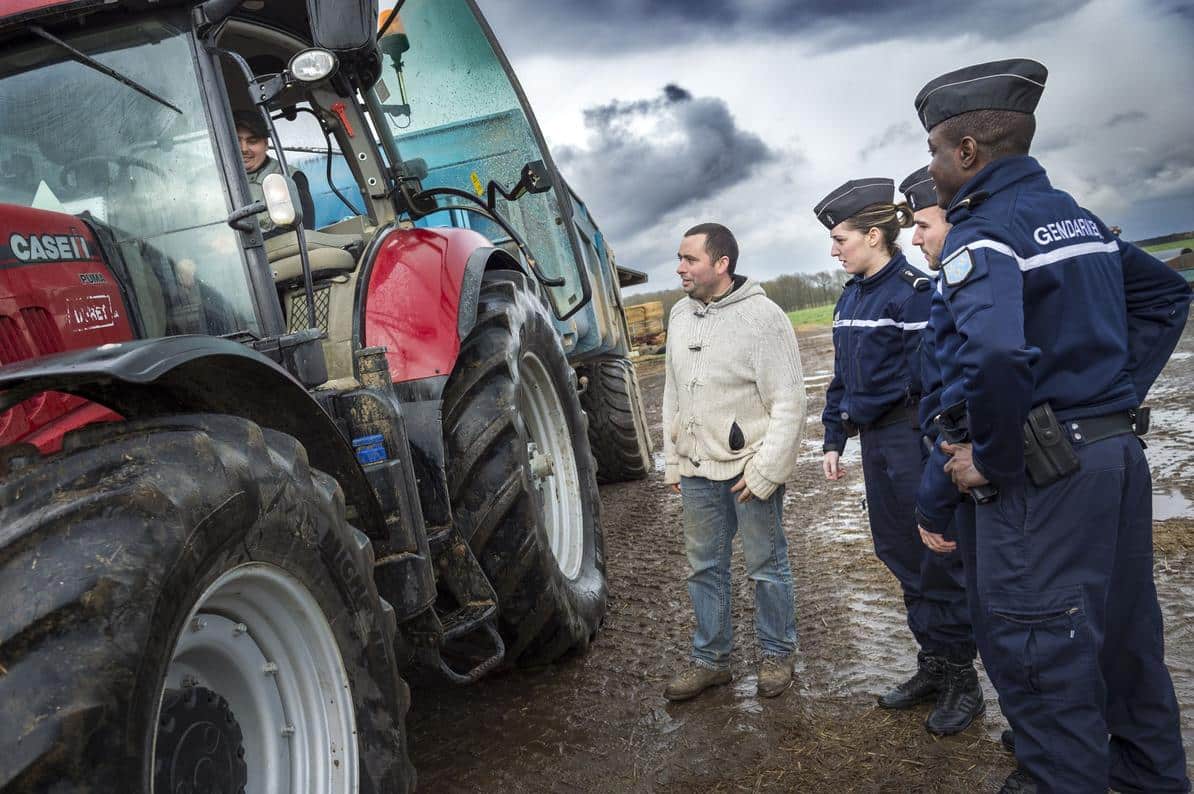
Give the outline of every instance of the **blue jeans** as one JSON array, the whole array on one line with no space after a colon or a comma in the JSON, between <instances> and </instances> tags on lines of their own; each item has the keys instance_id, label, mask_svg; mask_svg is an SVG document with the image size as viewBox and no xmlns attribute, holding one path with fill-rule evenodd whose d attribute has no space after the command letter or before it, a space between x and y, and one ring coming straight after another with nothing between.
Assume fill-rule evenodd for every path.
<instances>
[{"instance_id":1,"label":"blue jeans","mask_svg":"<svg viewBox=\"0 0 1194 794\"><path fill-rule=\"evenodd\" d=\"M797 635L795 622L794 593L786 541L781 520L784 487L780 486L769 499L761 500L756 497L742 504L730 490L737 480L717 481L683 476L681 486L683 504L686 554L692 571L687 581L696 619L692 656L696 664L715 670L728 669L733 644L731 610L731 584L730 569L732 540L740 529L748 576L755 584L755 621L758 640L764 656L788 656L794 652Z\"/></svg>"}]
</instances>

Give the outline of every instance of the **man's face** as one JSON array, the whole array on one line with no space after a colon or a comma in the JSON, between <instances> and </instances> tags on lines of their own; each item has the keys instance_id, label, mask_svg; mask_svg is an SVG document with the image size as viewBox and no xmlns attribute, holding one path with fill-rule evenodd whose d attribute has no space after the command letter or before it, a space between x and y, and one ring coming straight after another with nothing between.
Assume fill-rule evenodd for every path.
<instances>
[{"instance_id":1,"label":"man's face","mask_svg":"<svg viewBox=\"0 0 1194 794\"><path fill-rule=\"evenodd\" d=\"M946 140L942 132L942 126L938 125L929 132L928 144L931 160L928 169L929 175L934 179L939 207L947 208L953 200L959 190L970 177L961 164L960 147L952 145Z\"/></svg>"},{"instance_id":2,"label":"man's face","mask_svg":"<svg viewBox=\"0 0 1194 794\"><path fill-rule=\"evenodd\" d=\"M914 233L912 239L912 244L920 248L930 269L934 271L940 269L940 260L946 236L951 227L946 218L945 210L937 206L931 206L920 209L914 213Z\"/></svg>"},{"instance_id":3,"label":"man's face","mask_svg":"<svg viewBox=\"0 0 1194 794\"><path fill-rule=\"evenodd\" d=\"M237 134L243 163L247 172L256 172L264 163L267 155L268 143L267 139L259 136L255 133L243 127L237 127Z\"/></svg>"},{"instance_id":4,"label":"man's face","mask_svg":"<svg viewBox=\"0 0 1194 794\"><path fill-rule=\"evenodd\" d=\"M707 235L698 234L682 238L678 253L678 263L676 271L681 280L682 288L691 298L706 302L725 290L725 283L728 279L729 257L722 257L713 262L705 247Z\"/></svg>"}]
</instances>

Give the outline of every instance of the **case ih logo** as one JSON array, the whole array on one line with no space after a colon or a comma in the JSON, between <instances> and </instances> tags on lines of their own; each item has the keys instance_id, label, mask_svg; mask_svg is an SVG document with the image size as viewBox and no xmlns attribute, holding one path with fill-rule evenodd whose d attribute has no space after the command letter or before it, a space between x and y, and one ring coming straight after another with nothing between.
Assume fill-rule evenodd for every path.
<instances>
[{"instance_id":1,"label":"case ih logo","mask_svg":"<svg viewBox=\"0 0 1194 794\"><path fill-rule=\"evenodd\" d=\"M79 235L32 235L12 234L9 240L9 248L16 259L23 262L66 261L91 259L91 254L86 239Z\"/></svg>"}]
</instances>

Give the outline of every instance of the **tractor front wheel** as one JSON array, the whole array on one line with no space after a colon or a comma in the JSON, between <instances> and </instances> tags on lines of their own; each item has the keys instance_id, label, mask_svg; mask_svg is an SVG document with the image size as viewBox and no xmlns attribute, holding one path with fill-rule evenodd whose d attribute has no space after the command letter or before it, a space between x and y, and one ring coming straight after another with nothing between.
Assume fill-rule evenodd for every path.
<instances>
[{"instance_id":1,"label":"tractor front wheel","mask_svg":"<svg viewBox=\"0 0 1194 794\"><path fill-rule=\"evenodd\" d=\"M482 285L475 328L463 342L457 364L446 386L443 411L449 487L455 524L469 543L499 597L501 631L511 663L526 665L548 662L571 650L585 650L606 612L606 586L595 465L590 449L585 416L576 393L573 374L546 309L523 274L511 271L488 272Z\"/></svg>"},{"instance_id":2,"label":"tractor front wheel","mask_svg":"<svg viewBox=\"0 0 1194 794\"><path fill-rule=\"evenodd\" d=\"M346 523L343 494L334 480L309 466L305 449L294 439L234 417L201 414L92 426L65 437L63 452L51 457L11 461L13 470L0 485L0 628L0 700L6 707L0 727L0 788L7 792L60 791L288 791L312 794L407 791L415 785L402 724L410 698L393 659L394 613L378 596L371 574L373 560L369 538Z\"/></svg>"}]
</instances>

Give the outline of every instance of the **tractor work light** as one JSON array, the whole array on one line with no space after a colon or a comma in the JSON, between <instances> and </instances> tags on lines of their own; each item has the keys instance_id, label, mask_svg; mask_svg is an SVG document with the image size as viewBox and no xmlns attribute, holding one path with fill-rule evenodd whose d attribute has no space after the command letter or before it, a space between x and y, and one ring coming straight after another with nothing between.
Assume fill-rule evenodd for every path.
<instances>
[{"instance_id":1,"label":"tractor work light","mask_svg":"<svg viewBox=\"0 0 1194 794\"><path fill-rule=\"evenodd\" d=\"M296 54L289 63L288 70L293 79L301 83L317 83L330 77L336 70L338 63L338 58L331 52L323 49L313 48L304 50Z\"/></svg>"},{"instance_id":2,"label":"tractor work light","mask_svg":"<svg viewBox=\"0 0 1194 794\"><path fill-rule=\"evenodd\" d=\"M293 183L284 175L276 173L266 176L262 182L262 190L265 204L271 221L278 227L289 227L301 222L301 207L295 199L297 190L292 187Z\"/></svg>"}]
</instances>

